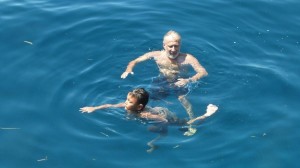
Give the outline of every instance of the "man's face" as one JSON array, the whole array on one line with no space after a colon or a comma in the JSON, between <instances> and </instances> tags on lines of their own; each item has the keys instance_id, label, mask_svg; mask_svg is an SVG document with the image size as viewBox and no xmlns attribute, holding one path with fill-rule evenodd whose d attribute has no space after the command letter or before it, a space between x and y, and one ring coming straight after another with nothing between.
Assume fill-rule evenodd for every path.
<instances>
[{"instance_id":1,"label":"man's face","mask_svg":"<svg viewBox=\"0 0 300 168\"><path fill-rule=\"evenodd\" d=\"M167 55L170 59L174 59L177 58L178 54L179 56L180 50L180 42L178 40L174 39L169 39L171 40L167 40L165 41L163 46L165 51Z\"/></svg>"},{"instance_id":2,"label":"man's face","mask_svg":"<svg viewBox=\"0 0 300 168\"><path fill-rule=\"evenodd\" d=\"M134 97L129 93L128 92L127 98L125 102L125 110L132 111L136 111L141 110L140 106L137 102L137 99Z\"/></svg>"}]
</instances>

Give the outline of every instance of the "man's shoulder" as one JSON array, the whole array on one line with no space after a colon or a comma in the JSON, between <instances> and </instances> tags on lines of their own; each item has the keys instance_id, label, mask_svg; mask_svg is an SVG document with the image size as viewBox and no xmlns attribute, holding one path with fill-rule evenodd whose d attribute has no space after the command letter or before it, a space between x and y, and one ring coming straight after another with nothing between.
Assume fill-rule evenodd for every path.
<instances>
[{"instance_id":1,"label":"man's shoulder","mask_svg":"<svg viewBox=\"0 0 300 168\"><path fill-rule=\"evenodd\" d=\"M185 60L192 55L188 54L189 53L180 53L178 57L177 56L177 60L181 60L179 61Z\"/></svg>"},{"instance_id":2,"label":"man's shoulder","mask_svg":"<svg viewBox=\"0 0 300 168\"><path fill-rule=\"evenodd\" d=\"M157 50L155 51L150 51L149 53L153 54L153 56L159 56L163 53L161 51Z\"/></svg>"},{"instance_id":3,"label":"man's shoulder","mask_svg":"<svg viewBox=\"0 0 300 168\"><path fill-rule=\"evenodd\" d=\"M177 62L180 63L187 64L191 64L195 62L196 60L197 62L197 57L196 59L193 55L186 53L180 53L180 55L177 59Z\"/></svg>"},{"instance_id":4,"label":"man's shoulder","mask_svg":"<svg viewBox=\"0 0 300 168\"><path fill-rule=\"evenodd\" d=\"M196 57L191 54L187 53L183 53L181 54L184 59L188 61L189 60L193 60L198 59Z\"/></svg>"},{"instance_id":5,"label":"man's shoulder","mask_svg":"<svg viewBox=\"0 0 300 168\"><path fill-rule=\"evenodd\" d=\"M161 51L152 51L148 52L144 55L150 57L155 57L153 58L161 56Z\"/></svg>"},{"instance_id":6,"label":"man's shoulder","mask_svg":"<svg viewBox=\"0 0 300 168\"><path fill-rule=\"evenodd\" d=\"M179 55L179 59L180 57L183 58L195 58L192 54L186 53L180 53Z\"/></svg>"},{"instance_id":7,"label":"man's shoulder","mask_svg":"<svg viewBox=\"0 0 300 168\"><path fill-rule=\"evenodd\" d=\"M192 54L186 53L180 53L180 55L184 57L188 57L195 58Z\"/></svg>"}]
</instances>

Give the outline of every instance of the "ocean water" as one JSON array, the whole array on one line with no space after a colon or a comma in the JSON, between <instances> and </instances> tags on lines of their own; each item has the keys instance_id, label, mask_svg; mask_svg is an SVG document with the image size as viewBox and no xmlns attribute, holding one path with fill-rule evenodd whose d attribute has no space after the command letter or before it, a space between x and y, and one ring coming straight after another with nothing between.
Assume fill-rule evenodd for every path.
<instances>
[{"instance_id":1,"label":"ocean water","mask_svg":"<svg viewBox=\"0 0 300 168\"><path fill-rule=\"evenodd\" d=\"M300 134L298 130L300 126L299 106L300 88L299 68L300 36L300 0L255 0L251 1L235 0L230 1L214 0L192 1L186 0L162 1L130 0L101 1L85 0L68 1L48 0L0 0L0 68L0 167L146 167L157 167L218 168L222 167L239 168L295 168L300 154ZM119 77L125 69L129 61L146 52L162 49L162 37L170 29L180 32L182 39L182 52L192 53L207 70L210 75L201 79L198 86L189 93L188 98L192 104L195 115L202 115L208 103L218 104L219 111L196 128L199 130L192 136L184 136L177 126L170 127L167 136L155 143L159 147L151 153L147 153L147 143L158 135L147 131L147 124L134 120L129 120L122 109L108 109L89 114L79 112L79 107L122 102L130 89L137 87L147 87L151 82L151 78L157 76L158 72L155 63L150 61L139 64L134 68L135 74L123 80ZM187 117L182 106L178 102L175 96L167 96L164 101L151 101L149 105L167 107L181 117Z\"/></svg>"}]
</instances>

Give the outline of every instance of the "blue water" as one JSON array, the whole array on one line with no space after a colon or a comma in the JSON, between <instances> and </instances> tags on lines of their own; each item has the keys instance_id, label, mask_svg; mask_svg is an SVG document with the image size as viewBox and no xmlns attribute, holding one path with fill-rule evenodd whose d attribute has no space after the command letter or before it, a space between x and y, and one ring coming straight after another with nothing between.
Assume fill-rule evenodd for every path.
<instances>
[{"instance_id":1,"label":"blue water","mask_svg":"<svg viewBox=\"0 0 300 168\"><path fill-rule=\"evenodd\" d=\"M83 0L69 1L47 0L23 0L16 1L0 0L0 68L0 129L0 167L185 167L189 168L198 167L218 168L222 167L239 168L290 168L297 167L300 154L300 116L298 115L300 91L299 65L300 39L300 0L258 0L250 1L234 0L230 1L214 0L195 1L179 0L158 2L141 0L113 1L101 1ZM113 109L100 111L90 114L83 114L78 111L80 107L108 103L117 103L123 101L128 91L136 87L149 85L158 72L153 61L142 63L135 67L135 75L123 80L119 78L129 61L146 52L162 49L162 36L170 29L178 31L182 37L182 51L194 54L209 73L188 96L192 104L196 115L202 115L208 103L219 105L219 111L200 125L196 134L189 137L183 135L176 126L170 127L168 135L156 143L160 147L151 153L147 153L147 143L157 135L147 131L147 125L137 121L128 120L122 109ZM170 104L159 101L150 101L150 105L167 107L181 117L186 117L186 113L173 95L165 98Z\"/></svg>"}]
</instances>

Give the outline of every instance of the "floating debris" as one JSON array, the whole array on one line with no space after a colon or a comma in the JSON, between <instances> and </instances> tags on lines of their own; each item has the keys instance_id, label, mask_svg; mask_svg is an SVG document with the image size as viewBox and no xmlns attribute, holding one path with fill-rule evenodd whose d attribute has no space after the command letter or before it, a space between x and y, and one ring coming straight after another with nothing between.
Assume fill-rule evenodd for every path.
<instances>
[{"instance_id":1,"label":"floating debris","mask_svg":"<svg viewBox=\"0 0 300 168\"><path fill-rule=\"evenodd\" d=\"M100 132L101 134L107 137L108 137L110 136L102 132Z\"/></svg>"},{"instance_id":2,"label":"floating debris","mask_svg":"<svg viewBox=\"0 0 300 168\"><path fill-rule=\"evenodd\" d=\"M39 162L48 160L47 155L46 157L41 159L37 160Z\"/></svg>"},{"instance_id":3,"label":"floating debris","mask_svg":"<svg viewBox=\"0 0 300 168\"><path fill-rule=\"evenodd\" d=\"M174 149L180 147L180 145L177 145L173 147Z\"/></svg>"},{"instance_id":4,"label":"floating debris","mask_svg":"<svg viewBox=\"0 0 300 168\"><path fill-rule=\"evenodd\" d=\"M29 41L23 41L28 44L33 45L33 43Z\"/></svg>"},{"instance_id":5,"label":"floating debris","mask_svg":"<svg viewBox=\"0 0 300 168\"><path fill-rule=\"evenodd\" d=\"M114 133L118 134L118 132L111 128L107 127L105 127L105 129Z\"/></svg>"},{"instance_id":6,"label":"floating debris","mask_svg":"<svg viewBox=\"0 0 300 168\"><path fill-rule=\"evenodd\" d=\"M2 130L17 130L21 128L19 128L0 128Z\"/></svg>"}]
</instances>

